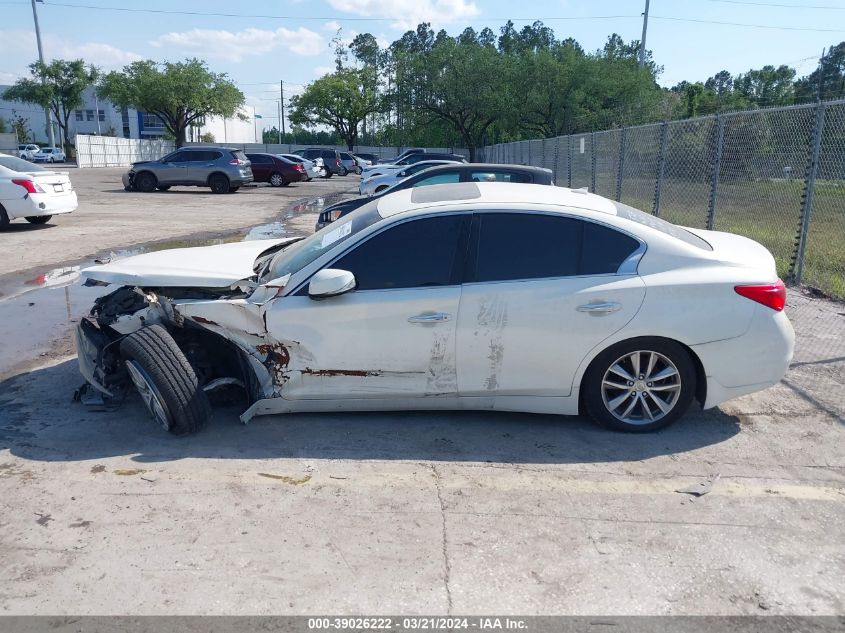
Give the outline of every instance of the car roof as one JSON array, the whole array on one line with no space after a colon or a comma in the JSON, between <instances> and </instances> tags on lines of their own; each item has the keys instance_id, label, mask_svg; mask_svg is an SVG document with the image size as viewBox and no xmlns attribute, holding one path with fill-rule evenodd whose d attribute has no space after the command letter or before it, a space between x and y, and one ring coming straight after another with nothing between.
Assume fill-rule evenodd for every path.
<instances>
[{"instance_id":1,"label":"car roof","mask_svg":"<svg viewBox=\"0 0 845 633\"><path fill-rule=\"evenodd\" d=\"M608 199L588 192L584 189L571 189L545 185L492 182L486 183L467 182L435 185L401 190L384 196L378 200L377 207L380 215L385 218L401 213L429 207L447 208L456 204L489 204L493 205L510 204L536 204L583 209L611 215L617 215L616 205Z\"/></svg>"}]
</instances>

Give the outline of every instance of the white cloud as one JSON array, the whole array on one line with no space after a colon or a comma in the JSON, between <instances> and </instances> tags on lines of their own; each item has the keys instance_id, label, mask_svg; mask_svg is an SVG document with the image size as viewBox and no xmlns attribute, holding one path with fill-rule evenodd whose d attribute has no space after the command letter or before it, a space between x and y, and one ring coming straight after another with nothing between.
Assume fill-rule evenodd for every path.
<instances>
[{"instance_id":1,"label":"white cloud","mask_svg":"<svg viewBox=\"0 0 845 633\"><path fill-rule=\"evenodd\" d=\"M320 78L325 75L333 73L335 70L335 66L318 66L314 68L314 78Z\"/></svg>"},{"instance_id":2,"label":"white cloud","mask_svg":"<svg viewBox=\"0 0 845 633\"><path fill-rule=\"evenodd\" d=\"M324 29L328 31L335 32L342 28L340 24L336 21L331 21L324 24Z\"/></svg>"},{"instance_id":3,"label":"white cloud","mask_svg":"<svg viewBox=\"0 0 845 633\"><path fill-rule=\"evenodd\" d=\"M221 30L194 29L190 31L165 33L151 42L152 46L174 48L184 53L195 54L203 57L224 59L239 61L247 56L264 54L280 47L302 56L312 56L325 54L325 43L322 35L301 26L295 31L282 27L274 30L250 28L237 32Z\"/></svg>"},{"instance_id":4,"label":"white cloud","mask_svg":"<svg viewBox=\"0 0 845 633\"><path fill-rule=\"evenodd\" d=\"M129 63L143 58L138 54L120 49L108 44L93 42L77 42L51 34L45 34L43 39L45 51L45 56L48 61L55 58L70 59L83 59L89 64L108 69L121 67ZM26 59L25 65L37 59L37 45L34 32L22 30L0 30L0 54L7 60L14 56Z\"/></svg>"},{"instance_id":5,"label":"white cloud","mask_svg":"<svg viewBox=\"0 0 845 633\"><path fill-rule=\"evenodd\" d=\"M430 22L434 27L474 17L479 14L479 10L474 2L465 0L329 0L329 4L335 9L350 12L369 17L382 17L391 18L396 21L391 25L400 29L413 29L421 22Z\"/></svg>"}]
</instances>

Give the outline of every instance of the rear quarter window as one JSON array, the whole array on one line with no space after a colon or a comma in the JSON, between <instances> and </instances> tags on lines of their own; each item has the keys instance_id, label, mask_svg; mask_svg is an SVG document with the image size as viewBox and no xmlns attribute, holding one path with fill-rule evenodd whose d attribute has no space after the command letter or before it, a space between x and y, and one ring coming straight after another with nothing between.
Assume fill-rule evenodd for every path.
<instances>
[{"instance_id":1,"label":"rear quarter window","mask_svg":"<svg viewBox=\"0 0 845 633\"><path fill-rule=\"evenodd\" d=\"M614 203L617 210L617 216L657 230L682 241L692 246L709 251L713 250L712 246L704 239L683 228L624 204L618 203Z\"/></svg>"}]
</instances>

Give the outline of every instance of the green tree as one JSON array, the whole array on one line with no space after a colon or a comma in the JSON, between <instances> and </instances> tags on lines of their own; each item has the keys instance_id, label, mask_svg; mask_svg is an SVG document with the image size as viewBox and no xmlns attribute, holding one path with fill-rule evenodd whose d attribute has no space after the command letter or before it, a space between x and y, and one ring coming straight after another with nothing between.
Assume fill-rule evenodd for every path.
<instances>
[{"instance_id":1,"label":"green tree","mask_svg":"<svg viewBox=\"0 0 845 633\"><path fill-rule=\"evenodd\" d=\"M69 131L69 120L73 111L83 105L82 92L96 81L99 72L93 67L86 67L84 60L54 60L47 64L35 62L29 66L31 77L20 79L4 93L4 99L37 104L44 108L49 108L58 122L66 147L68 143Z\"/></svg>"},{"instance_id":2,"label":"green tree","mask_svg":"<svg viewBox=\"0 0 845 633\"><path fill-rule=\"evenodd\" d=\"M306 125L310 126L323 125L335 129L347 144L348 150L352 150L358 138L360 126L365 117L381 109L380 99L368 88L372 81L370 69L342 69L318 79L307 86L303 92L291 99L290 120L293 125Z\"/></svg>"},{"instance_id":3,"label":"green tree","mask_svg":"<svg viewBox=\"0 0 845 633\"><path fill-rule=\"evenodd\" d=\"M6 119L0 118L0 133L7 133L7 124L5 120Z\"/></svg>"},{"instance_id":4,"label":"green tree","mask_svg":"<svg viewBox=\"0 0 845 633\"><path fill-rule=\"evenodd\" d=\"M798 80L795 85L796 98L800 103L817 99L826 100L840 99L845 98L845 40L836 45L829 47L826 54L821 59L818 67L809 75Z\"/></svg>"},{"instance_id":5,"label":"green tree","mask_svg":"<svg viewBox=\"0 0 845 633\"><path fill-rule=\"evenodd\" d=\"M27 122L25 118L13 111L13 116L10 122L12 130L18 140L19 143L25 143L30 142L33 138L31 131L27 126Z\"/></svg>"},{"instance_id":6,"label":"green tree","mask_svg":"<svg viewBox=\"0 0 845 633\"><path fill-rule=\"evenodd\" d=\"M783 65L776 67L767 65L757 70L750 70L746 73L737 76L734 80L734 89L746 97L750 103L763 107L787 105L794 103L794 83L796 72L793 68Z\"/></svg>"},{"instance_id":7,"label":"green tree","mask_svg":"<svg viewBox=\"0 0 845 633\"><path fill-rule=\"evenodd\" d=\"M158 115L175 140L177 148L185 144L187 127L197 120L211 116L234 117L245 100L243 94L225 73L215 73L209 70L206 63L196 58L174 63L168 62L158 63L151 60L134 62L120 71L113 71L103 77L98 87L98 94L121 108L133 108Z\"/></svg>"}]
</instances>

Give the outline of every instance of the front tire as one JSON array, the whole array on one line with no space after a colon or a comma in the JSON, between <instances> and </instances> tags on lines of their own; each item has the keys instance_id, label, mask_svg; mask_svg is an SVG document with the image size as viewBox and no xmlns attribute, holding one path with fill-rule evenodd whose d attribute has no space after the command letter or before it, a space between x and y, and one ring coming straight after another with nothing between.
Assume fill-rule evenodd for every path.
<instances>
[{"instance_id":1,"label":"front tire","mask_svg":"<svg viewBox=\"0 0 845 633\"><path fill-rule=\"evenodd\" d=\"M35 225L39 225L47 223L52 217L52 215L46 215L44 216L29 216L25 218L28 222Z\"/></svg>"},{"instance_id":2,"label":"front tire","mask_svg":"<svg viewBox=\"0 0 845 633\"><path fill-rule=\"evenodd\" d=\"M626 432L647 432L663 428L681 417L690 405L696 391L696 373L693 361L685 348L674 341L651 337L640 337L613 345L595 358L586 372L583 384L583 402L587 413L594 421L613 429Z\"/></svg>"},{"instance_id":3,"label":"front tire","mask_svg":"<svg viewBox=\"0 0 845 633\"><path fill-rule=\"evenodd\" d=\"M170 433L181 435L197 432L211 415L210 403L197 378L196 374L186 358L166 329L160 325L155 324L136 331L121 341L120 350L126 361L126 368L147 409L157 423Z\"/></svg>"},{"instance_id":4,"label":"front tire","mask_svg":"<svg viewBox=\"0 0 845 633\"><path fill-rule=\"evenodd\" d=\"M209 179L209 186L212 192L216 194L221 194L228 193L230 189L230 184L228 179L225 175L217 173L219 174L212 174Z\"/></svg>"},{"instance_id":5,"label":"front tire","mask_svg":"<svg viewBox=\"0 0 845 633\"><path fill-rule=\"evenodd\" d=\"M134 188L138 191L146 193L149 193L154 191L158 185L156 177L152 174L148 172L143 172L136 175L134 179Z\"/></svg>"},{"instance_id":6,"label":"front tire","mask_svg":"<svg viewBox=\"0 0 845 633\"><path fill-rule=\"evenodd\" d=\"M269 181L270 185L274 187L279 187L286 186L288 183L282 174L276 172L271 175Z\"/></svg>"}]
</instances>

